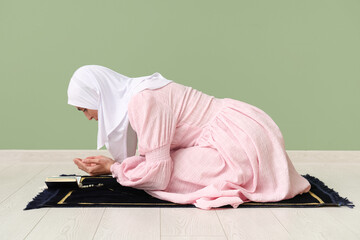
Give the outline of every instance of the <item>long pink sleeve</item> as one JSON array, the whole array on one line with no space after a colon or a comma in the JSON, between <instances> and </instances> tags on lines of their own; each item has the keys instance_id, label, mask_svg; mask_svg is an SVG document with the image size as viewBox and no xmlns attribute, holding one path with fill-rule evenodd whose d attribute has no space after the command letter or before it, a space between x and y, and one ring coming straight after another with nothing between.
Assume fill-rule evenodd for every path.
<instances>
[{"instance_id":1,"label":"long pink sleeve","mask_svg":"<svg viewBox=\"0 0 360 240\"><path fill-rule=\"evenodd\" d=\"M173 114L170 108L163 102L158 102L148 94L140 93L133 97L128 107L129 120L133 128L137 133L139 141L139 152L141 156L135 156L127 158L121 163L112 164L111 171L113 175L121 185L148 190L162 190L166 188L169 182L172 170L172 160L170 156L170 145L173 135L174 129Z\"/></svg>"}]
</instances>

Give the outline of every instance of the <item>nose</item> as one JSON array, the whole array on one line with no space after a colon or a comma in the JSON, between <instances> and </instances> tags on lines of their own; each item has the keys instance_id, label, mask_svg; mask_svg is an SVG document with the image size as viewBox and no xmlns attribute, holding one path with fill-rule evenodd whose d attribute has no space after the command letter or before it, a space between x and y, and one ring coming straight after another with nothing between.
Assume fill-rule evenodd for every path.
<instances>
[{"instance_id":1,"label":"nose","mask_svg":"<svg viewBox=\"0 0 360 240\"><path fill-rule=\"evenodd\" d=\"M84 112L85 117L89 120L93 119L92 118L90 115Z\"/></svg>"}]
</instances>

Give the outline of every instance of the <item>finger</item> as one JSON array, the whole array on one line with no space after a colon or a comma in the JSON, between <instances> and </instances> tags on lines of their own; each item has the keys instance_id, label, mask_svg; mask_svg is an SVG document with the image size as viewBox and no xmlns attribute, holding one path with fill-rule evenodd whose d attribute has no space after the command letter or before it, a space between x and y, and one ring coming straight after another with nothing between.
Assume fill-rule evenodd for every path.
<instances>
[{"instance_id":1,"label":"finger","mask_svg":"<svg viewBox=\"0 0 360 240\"><path fill-rule=\"evenodd\" d=\"M96 166L90 167L88 169L88 173L92 176L100 175L101 170L101 166L100 168L97 164Z\"/></svg>"},{"instance_id":2,"label":"finger","mask_svg":"<svg viewBox=\"0 0 360 240\"><path fill-rule=\"evenodd\" d=\"M97 156L91 156L84 159L94 160L97 159L101 159L106 158L106 157L99 155Z\"/></svg>"},{"instance_id":3,"label":"finger","mask_svg":"<svg viewBox=\"0 0 360 240\"><path fill-rule=\"evenodd\" d=\"M81 159L76 158L78 159L73 159L73 161L77 166L81 161Z\"/></svg>"},{"instance_id":4,"label":"finger","mask_svg":"<svg viewBox=\"0 0 360 240\"><path fill-rule=\"evenodd\" d=\"M75 164L77 165L79 169L84 171L88 173L89 169L88 170L88 165L87 165L80 161L76 160L74 160Z\"/></svg>"},{"instance_id":5,"label":"finger","mask_svg":"<svg viewBox=\"0 0 360 240\"><path fill-rule=\"evenodd\" d=\"M99 164L100 160L101 159L84 159L83 162L89 164Z\"/></svg>"},{"instance_id":6,"label":"finger","mask_svg":"<svg viewBox=\"0 0 360 240\"><path fill-rule=\"evenodd\" d=\"M82 160L78 160L74 159L74 163L79 166L79 165L84 166L92 166L96 164L85 162L87 161Z\"/></svg>"},{"instance_id":7,"label":"finger","mask_svg":"<svg viewBox=\"0 0 360 240\"><path fill-rule=\"evenodd\" d=\"M82 170L83 170L82 167L83 169L83 165L81 161L75 160L74 161L74 162L78 167L79 168Z\"/></svg>"}]
</instances>

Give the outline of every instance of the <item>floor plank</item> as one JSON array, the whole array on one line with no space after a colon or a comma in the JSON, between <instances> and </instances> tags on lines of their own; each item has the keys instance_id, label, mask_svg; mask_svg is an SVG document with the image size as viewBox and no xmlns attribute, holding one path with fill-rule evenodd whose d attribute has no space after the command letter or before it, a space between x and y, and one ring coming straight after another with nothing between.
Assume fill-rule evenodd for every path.
<instances>
[{"instance_id":1,"label":"floor plank","mask_svg":"<svg viewBox=\"0 0 360 240\"><path fill-rule=\"evenodd\" d=\"M27 211L23 211L27 203L40 192L45 185L44 181L46 177L68 172L75 173L81 173L73 163L64 164L60 161L57 163L52 161L52 157L44 159L44 155L40 152L32 156L31 162L23 161L23 159L28 159L23 154L19 154L15 151L11 151L10 157L8 153L5 154L0 151L2 157L0 161L2 165L8 164L8 162L15 162L13 164L0 174L0 180L2 183L0 186L1 195L0 196L1 201L0 208L0 230L1 234L4 239L23 239L47 213L50 209L40 209ZM12 155L14 158L10 159Z\"/></svg>"},{"instance_id":2,"label":"floor plank","mask_svg":"<svg viewBox=\"0 0 360 240\"><path fill-rule=\"evenodd\" d=\"M358 164L360 161L360 156L359 151L310 151L295 150L291 151L287 151L288 154L292 162L297 163L295 162L308 163L312 163L316 162L325 163L339 162L344 163L350 162L351 163L357 162Z\"/></svg>"},{"instance_id":3,"label":"floor plank","mask_svg":"<svg viewBox=\"0 0 360 240\"><path fill-rule=\"evenodd\" d=\"M7 171L5 170L9 168L12 166L16 164L14 163L1 163L0 166L0 175L3 171Z\"/></svg>"},{"instance_id":4,"label":"floor plank","mask_svg":"<svg viewBox=\"0 0 360 240\"><path fill-rule=\"evenodd\" d=\"M176 236L178 237L170 236L164 236L160 238L162 239L160 240L226 240L228 239L224 236Z\"/></svg>"},{"instance_id":5,"label":"floor plank","mask_svg":"<svg viewBox=\"0 0 360 240\"><path fill-rule=\"evenodd\" d=\"M359 240L360 238L360 212L359 205L356 206L359 206L353 209L347 208L330 208L325 211L332 216L335 220L341 224L338 225L344 226L356 235Z\"/></svg>"},{"instance_id":6,"label":"floor plank","mask_svg":"<svg viewBox=\"0 0 360 240\"><path fill-rule=\"evenodd\" d=\"M223 230L220 222L217 216L215 211L210 211L202 210L194 208L161 208L161 235L164 236L220 236L222 237L226 235Z\"/></svg>"},{"instance_id":7,"label":"floor plank","mask_svg":"<svg viewBox=\"0 0 360 240\"><path fill-rule=\"evenodd\" d=\"M51 208L47 213L40 221L36 226L29 234L26 238L28 240L35 239L33 240L46 239L74 239L79 240L83 239L85 240L92 239L95 233L103 214L104 210L103 208Z\"/></svg>"},{"instance_id":8,"label":"floor plank","mask_svg":"<svg viewBox=\"0 0 360 240\"><path fill-rule=\"evenodd\" d=\"M49 165L47 164L40 164L25 163L21 164L17 164L10 167L0 174L0 183L1 181L0 190L0 203L7 199L9 197L25 184L32 178L39 173Z\"/></svg>"},{"instance_id":9,"label":"floor plank","mask_svg":"<svg viewBox=\"0 0 360 240\"><path fill-rule=\"evenodd\" d=\"M329 208L323 208L315 209L317 208L301 209L281 209L270 209L288 232L291 235L292 239L297 239L301 240L306 239L325 239L329 240L334 239L358 239L356 235L345 225L340 223L328 213ZM349 209L341 209L341 211L346 211Z\"/></svg>"},{"instance_id":10,"label":"floor plank","mask_svg":"<svg viewBox=\"0 0 360 240\"><path fill-rule=\"evenodd\" d=\"M330 186L330 182L332 183L331 187L336 188L340 187L341 188L345 186L352 187L358 186L358 181L357 181L360 177L360 163L340 163L342 162L329 163L323 162L325 163L306 163L296 164L295 166L298 172L303 174L306 173L315 176L321 180L326 184Z\"/></svg>"},{"instance_id":11,"label":"floor plank","mask_svg":"<svg viewBox=\"0 0 360 240\"><path fill-rule=\"evenodd\" d=\"M239 209L232 209L216 210L220 220L225 230L226 235L228 239L245 239L243 240L249 239L250 240L255 239L259 240L264 239L274 239L278 240L283 239L291 239L289 234L284 227L280 224L276 218L269 209L265 208L243 208Z\"/></svg>"},{"instance_id":12,"label":"floor plank","mask_svg":"<svg viewBox=\"0 0 360 240\"><path fill-rule=\"evenodd\" d=\"M26 202L29 201L29 198L26 199L19 195L18 194L16 198L11 198L12 203L10 202L5 205L1 205L0 214L0 230L2 239L12 239L10 240L24 239L32 230L40 220L46 214L49 209L39 209L35 211L23 211L23 209L26 205ZM23 201L19 200L19 196L23 198L22 200Z\"/></svg>"},{"instance_id":13,"label":"floor plank","mask_svg":"<svg viewBox=\"0 0 360 240\"><path fill-rule=\"evenodd\" d=\"M3 239L22 239L29 234L39 221L45 216L49 209L40 209L24 211L23 209L25 208L28 202L40 192L45 185L44 180L47 176L57 175L60 170L73 169L73 166L68 164L56 164L56 165L41 163L43 164L35 164L33 169L27 167L28 172L36 173L30 180L24 179L24 184L12 195L0 204L0 231L2 234ZM43 167L46 167L40 172L34 171L35 168L37 170ZM22 166L27 166L23 164Z\"/></svg>"},{"instance_id":14,"label":"floor plank","mask_svg":"<svg viewBox=\"0 0 360 240\"><path fill-rule=\"evenodd\" d=\"M94 239L115 239L138 240L147 239L145 240L160 239L160 209L156 208L107 208L98 227L97 231L95 235Z\"/></svg>"}]
</instances>

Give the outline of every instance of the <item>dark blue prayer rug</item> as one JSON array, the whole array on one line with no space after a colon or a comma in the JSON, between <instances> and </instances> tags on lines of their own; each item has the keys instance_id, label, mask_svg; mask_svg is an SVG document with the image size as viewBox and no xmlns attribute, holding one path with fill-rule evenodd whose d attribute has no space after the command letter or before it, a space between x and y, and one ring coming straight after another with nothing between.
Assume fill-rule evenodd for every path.
<instances>
[{"instance_id":1,"label":"dark blue prayer rug","mask_svg":"<svg viewBox=\"0 0 360 240\"><path fill-rule=\"evenodd\" d=\"M144 191L128 187L121 186L116 180L110 176L102 176L96 177L86 176L82 176L80 181L83 188L72 185L56 186L52 186L40 193L26 206L25 210L48 207L194 207L194 205L183 205L165 201L155 198L149 195ZM354 204L347 199L342 197L336 192L328 187L321 180L309 175L303 175L311 183L311 190L307 193L295 196L294 198L277 202L248 202L240 205L239 208L246 207L327 207L333 207L346 206L353 208ZM224 206L225 208L232 206Z\"/></svg>"}]
</instances>

